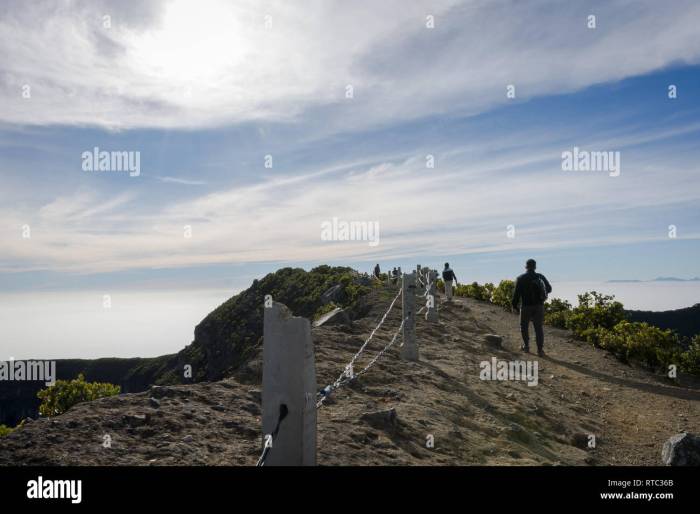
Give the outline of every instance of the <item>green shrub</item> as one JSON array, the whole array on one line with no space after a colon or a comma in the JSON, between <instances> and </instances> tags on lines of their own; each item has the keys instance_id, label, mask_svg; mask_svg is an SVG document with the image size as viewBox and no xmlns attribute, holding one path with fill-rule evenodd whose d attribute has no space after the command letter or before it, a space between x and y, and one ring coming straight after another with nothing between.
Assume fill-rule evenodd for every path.
<instances>
[{"instance_id":1,"label":"green shrub","mask_svg":"<svg viewBox=\"0 0 700 514\"><path fill-rule=\"evenodd\" d=\"M568 301L557 298L553 298L545 303L545 323L558 328L566 328L567 321L571 313L572 307Z\"/></svg>"},{"instance_id":2,"label":"green shrub","mask_svg":"<svg viewBox=\"0 0 700 514\"><path fill-rule=\"evenodd\" d=\"M502 280L493 291L491 297L491 302L506 309L510 309L513 295L515 288L515 282L511 280Z\"/></svg>"},{"instance_id":3,"label":"green shrub","mask_svg":"<svg viewBox=\"0 0 700 514\"><path fill-rule=\"evenodd\" d=\"M576 336L584 339L588 338L587 333L592 329L602 328L611 329L620 322L626 319L622 303L614 300L614 296L604 295L593 291L578 295L579 305L571 311L566 320L566 328L570 329Z\"/></svg>"},{"instance_id":4,"label":"green shrub","mask_svg":"<svg viewBox=\"0 0 700 514\"><path fill-rule=\"evenodd\" d=\"M93 382L89 383L85 381L84 377L81 373L76 380L58 380L54 385L42 390L37 393L38 398L42 400L38 410L41 416L54 416L59 415L65 412L71 407L82 402L94 400L100 398L119 394L121 389L119 386L108 383Z\"/></svg>"},{"instance_id":5,"label":"green shrub","mask_svg":"<svg viewBox=\"0 0 700 514\"><path fill-rule=\"evenodd\" d=\"M691 341L687 350L680 355L680 366L681 370L695 375L700 375L700 335L696 335Z\"/></svg>"},{"instance_id":6,"label":"green shrub","mask_svg":"<svg viewBox=\"0 0 700 514\"><path fill-rule=\"evenodd\" d=\"M0 424L0 437L6 436L12 432L14 430L13 429L3 424Z\"/></svg>"},{"instance_id":7,"label":"green shrub","mask_svg":"<svg viewBox=\"0 0 700 514\"><path fill-rule=\"evenodd\" d=\"M666 367L670 364L679 360L681 349L677 335L672 330L664 330L646 323L630 322L625 320L619 323L610 330L598 327L598 345L603 348L613 353L624 362L637 361L641 362L650 368Z\"/></svg>"}]
</instances>

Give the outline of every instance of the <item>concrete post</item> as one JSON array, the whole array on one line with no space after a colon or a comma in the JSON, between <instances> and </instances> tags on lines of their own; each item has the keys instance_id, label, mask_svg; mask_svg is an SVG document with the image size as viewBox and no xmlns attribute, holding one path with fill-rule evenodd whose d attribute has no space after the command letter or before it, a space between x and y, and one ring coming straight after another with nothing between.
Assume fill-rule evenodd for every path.
<instances>
[{"instance_id":1,"label":"concrete post","mask_svg":"<svg viewBox=\"0 0 700 514\"><path fill-rule=\"evenodd\" d=\"M436 306L436 297L437 287L436 289L437 272L431 270L428 277L429 285L427 293L426 302L426 310L425 319L430 322L438 322L438 312Z\"/></svg>"},{"instance_id":2,"label":"concrete post","mask_svg":"<svg viewBox=\"0 0 700 514\"><path fill-rule=\"evenodd\" d=\"M403 341L403 345L401 349L401 358L408 360L418 360L419 356L415 332L415 323L416 319L415 310L415 273L402 275L402 301L404 325L402 331Z\"/></svg>"},{"instance_id":3,"label":"concrete post","mask_svg":"<svg viewBox=\"0 0 700 514\"><path fill-rule=\"evenodd\" d=\"M316 465L316 425L317 421L316 396L317 388L313 346L309 320L301 317L294 317L285 305L275 302L266 303L264 314L263 373L262 406L263 444L269 444L269 436L274 433L279 424L278 432L272 439L272 444L265 462L265 466L287 466ZM284 419L279 423L280 416L286 411Z\"/></svg>"},{"instance_id":4,"label":"concrete post","mask_svg":"<svg viewBox=\"0 0 700 514\"><path fill-rule=\"evenodd\" d=\"M416 271L416 293L420 298L425 292L425 286L423 285L425 282L423 275L421 272L421 265L418 263Z\"/></svg>"}]
</instances>

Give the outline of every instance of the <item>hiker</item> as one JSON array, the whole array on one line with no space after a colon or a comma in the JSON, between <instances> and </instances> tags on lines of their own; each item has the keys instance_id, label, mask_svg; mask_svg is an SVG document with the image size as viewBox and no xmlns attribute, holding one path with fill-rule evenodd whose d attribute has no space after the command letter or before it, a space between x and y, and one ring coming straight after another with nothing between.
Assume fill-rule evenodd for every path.
<instances>
[{"instance_id":1,"label":"hiker","mask_svg":"<svg viewBox=\"0 0 700 514\"><path fill-rule=\"evenodd\" d=\"M453 270L449 267L449 263L446 262L442 273L442 277L444 282L446 300L451 302L452 296L453 279L456 283L457 278Z\"/></svg>"},{"instance_id":2,"label":"hiker","mask_svg":"<svg viewBox=\"0 0 700 514\"><path fill-rule=\"evenodd\" d=\"M521 349L524 353L529 353L529 324L531 320L534 326L539 357L544 355L544 334L543 330L544 316L544 303L552 289L551 285L543 275L535 272L536 262L533 258L526 261L526 273L517 277L512 302L513 309L520 314L520 323L523 342ZM519 303L523 304L518 308Z\"/></svg>"},{"instance_id":3,"label":"hiker","mask_svg":"<svg viewBox=\"0 0 700 514\"><path fill-rule=\"evenodd\" d=\"M391 273L392 278L392 282L395 284L397 283L398 273L398 271L396 267L394 267Z\"/></svg>"},{"instance_id":4,"label":"hiker","mask_svg":"<svg viewBox=\"0 0 700 514\"><path fill-rule=\"evenodd\" d=\"M380 267L378 263L377 263L374 268L374 276L379 279L380 277Z\"/></svg>"}]
</instances>

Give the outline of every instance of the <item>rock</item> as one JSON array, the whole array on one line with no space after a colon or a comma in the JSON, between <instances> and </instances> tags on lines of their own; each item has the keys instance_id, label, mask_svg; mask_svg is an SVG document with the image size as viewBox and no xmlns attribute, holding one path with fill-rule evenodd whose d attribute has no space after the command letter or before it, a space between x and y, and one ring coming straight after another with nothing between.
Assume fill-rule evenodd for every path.
<instances>
[{"instance_id":1,"label":"rock","mask_svg":"<svg viewBox=\"0 0 700 514\"><path fill-rule=\"evenodd\" d=\"M502 347L503 338L501 336L494 334L486 334L484 337L485 342L491 346L493 347L500 348Z\"/></svg>"},{"instance_id":2,"label":"rock","mask_svg":"<svg viewBox=\"0 0 700 514\"><path fill-rule=\"evenodd\" d=\"M323 306L332 302L336 303L340 303L343 298L343 288L341 284L336 284L324 292L321 296L320 300Z\"/></svg>"},{"instance_id":3,"label":"rock","mask_svg":"<svg viewBox=\"0 0 700 514\"><path fill-rule=\"evenodd\" d=\"M260 406L256 403L249 402L243 406L242 405L242 410L243 410L255 416L259 415L261 413Z\"/></svg>"},{"instance_id":4,"label":"rock","mask_svg":"<svg viewBox=\"0 0 700 514\"><path fill-rule=\"evenodd\" d=\"M123 419L129 426L134 427L142 426L146 424L149 418L144 414L127 414L123 416Z\"/></svg>"},{"instance_id":5,"label":"rock","mask_svg":"<svg viewBox=\"0 0 700 514\"><path fill-rule=\"evenodd\" d=\"M149 404L151 407L156 409L160 407L160 401L157 399L152 397L150 398L149 399Z\"/></svg>"},{"instance_id":6,"label":"rock","mask_svg":"<svg viewBox=\"0 0 700 514\"><path fill-rule=\"evenodd\" d=\"M589 434L580 432L574 434L571 438L571 444L576 447L585 450L589 449L588 443L589 445Z\"/></svg>"},{"instance_id":7,"label":"rock","mask_svg":"<svg viewBox=\"0 0 700 514\"><path fill-rule=\"evenodd\" d=\"M156 385L153 385L150 390L151 396L156 399L160 399L167 396L172 392L170 388Z\"/></svg>"},{"instance_id":8,"label":"rock","mask_svg":"<svg viewBox=\"0 0 700 514\"><path fill-rule=\"evenodd\" d=\"M681 433L673 436L664 443L662 450L662 460L664 464L672 466L696 466L700 465L700 437L690 433Z\"/></svg>"},{"instance_id":9,"label":"rock","mask_svg":"<svg viewBox=\"0 0 700 514\"><path fill-rule=\"evenodd\" d=\"M261 390L257 389L252 389L248 390L248 395L252 397L256 402L261 403L262 401L262 395Z\"/></svg>"},{"instance_id":10,"label":"rock","mask_svg":"<svg viewBox=\"0 0 700 514\"><path fill-rule=\"evenodd\" d=\"M67 424L67 427L70 428L76 428L80 425L79 424L76 420L69 420ZM26 424L26 421L25 422Z\"/></svg>"},{"instance_id":11,"label":"rock","mask_svg":"<svg viewBox=\"0 0 700 514\"><path fill-rule=\"evenodd\" d=\"M360 419L366 422L372 427L380 429L395 429L398 425L398 417L395 409L393 408L387 410L363 413Z\"/></svg>"},{"instance_id":12,"label":"rock","mask_svg":"<svg viewBox=\"0 0 700 514\"><path fill-rule=\"evenodd\" d=\"M225 409L224 405L218 404L216 405L211 406L211 409L217 411L224 411Z\"/></svg>"},{"instance_id":13,"label":"rock","mask_svg":"<svg viewBox=\"0 0 700 514\"><path fill-rule=\"evenodd\" d=\"M352 322L349 315L344 309L336 308L324 315L314 322L314 327L319 327L325 325L339 325L349 327L352 325Z\"/></svg>"},{"instance_id":14,"label":"rock","mask_svg":"<svg viewBox=\"0 0 700 514\"><path fill-rule=\"evenodd\" d=\"M191 435L187 435L183 438L183 442L188 444L193 442L194 440L193 436Z\"/></svg>"}]
</instances>

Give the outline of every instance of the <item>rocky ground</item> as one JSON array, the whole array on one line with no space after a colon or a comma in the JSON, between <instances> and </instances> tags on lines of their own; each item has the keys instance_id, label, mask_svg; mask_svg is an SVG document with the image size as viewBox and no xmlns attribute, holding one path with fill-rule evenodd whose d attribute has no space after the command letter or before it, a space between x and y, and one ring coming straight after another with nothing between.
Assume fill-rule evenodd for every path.
<instances>
[{"instance_id":1,"label":"rocky ground","mask_svg":"<svg viewBox=\"0 0 700 514\"><path fill-rule=\"evenodd\" d=\"M539 361L539 383L532 388L523 382L481 381L479 362L492 359L521 359L517 316L492 305L459 297L449 305L440 298L440 324L430 324L420 317L416 326L421 360L414 362L401 361L397 343L358 381L336 392L318 413L318 463L326 465L659 465L663 442L676 433L700 429L700 387L677 387L668 380L620 363L605 352L573 340L567 331L546 328L547 357L528 355L526 359ZM253 465L259 456L261 443L260 395L260 363L259 356L233 377L219 382L153 388L143 393L122 395L78 405L59 417L32 421L0 440L0 465ZM347 326L324 326L313 329L319 387L333 382L383 314L395 292L387 289L372 293L370 315ZM388 342L401 321L399 301L354 368L359 370ZM501 349L486 342L485 334L497 334L504 338ZM595 448L587 448L590 434L595 436Z\"/></svg>"}]
</instances>

